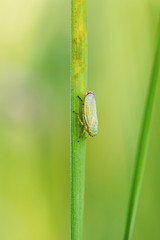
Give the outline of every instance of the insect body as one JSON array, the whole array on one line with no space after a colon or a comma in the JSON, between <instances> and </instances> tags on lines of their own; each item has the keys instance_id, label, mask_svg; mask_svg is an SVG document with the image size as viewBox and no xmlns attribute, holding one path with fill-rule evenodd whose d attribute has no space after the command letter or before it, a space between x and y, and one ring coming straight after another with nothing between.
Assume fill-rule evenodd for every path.
<instances>
[{"instance_id":1,"label":"insect body","mask_svg":"<svg viewBox=\"0 0 160 240\"><path fill-rule=\"evenodd\" d=\"M83 121L81 121L79 114L74 111L73 111L77 116L80 122L83 127L83 131L81 135L79 136L79 140L82 137L85 132L88 132L88 136L95 137L97 135L98 129L98 123L97 116L96 105L95 96L93 92L89 91L87 91L85 97L84 101L78 96L82 103L82 113Z\"/></svg>"}]
</instances>

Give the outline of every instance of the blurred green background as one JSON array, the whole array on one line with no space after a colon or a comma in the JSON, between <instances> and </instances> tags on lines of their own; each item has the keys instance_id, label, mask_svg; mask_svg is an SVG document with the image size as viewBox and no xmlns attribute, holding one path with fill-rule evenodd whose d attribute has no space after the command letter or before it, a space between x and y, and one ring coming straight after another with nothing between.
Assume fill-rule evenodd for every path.
<instances>
[{"instance_id":1,"label":"blurred green background","mask_svg":"<svg viewBox=\"0 0 160 240\"><path fill-rule=\"evenodd\" d=\"M70 235L69 188L69 145L70 123L69 119L70 103L70 1L48 0L0 0L0 7L0 239L5 240L68 240ZM138 138L156 45L157 28L160 11L160 0L137 0L133 1L123 0L92 0L88 0L89 63L89 90L94 91L96 95L99 124L99 133L96 139L87 139L85 202L84 225L84 240L121 240L123 235L130 187ZM160 84L159 82L147 154L147 160L134 231L133 240L160 240L160 190L159 186L160 178Z\"/></svg>"}]
</instances>

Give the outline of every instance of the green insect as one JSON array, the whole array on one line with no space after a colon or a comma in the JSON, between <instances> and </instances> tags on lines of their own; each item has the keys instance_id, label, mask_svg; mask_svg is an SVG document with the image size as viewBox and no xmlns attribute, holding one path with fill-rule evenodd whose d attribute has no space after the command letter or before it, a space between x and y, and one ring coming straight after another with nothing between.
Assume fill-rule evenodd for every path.
<instances>
[{"instance_id":1,"label":"green insect","mask_svg":"<svg viewBox=\"0 0 160 240\"><path fill-rule=\"evenodd\" d=\"M81 119L78 113L74 111L73 111L77 116L80 122L83 127L83 131L79 138L78 143L80 139L84 134L86 132L88 132L88 136L95 137L97 135L98 129L97 111L96 108L96 102L94 93L90 91L87 91L85 97L84 101L78 96L77 96L80 100L82 103L82 113L83 121L81 121Z\"/></svg>"}]
</instances>

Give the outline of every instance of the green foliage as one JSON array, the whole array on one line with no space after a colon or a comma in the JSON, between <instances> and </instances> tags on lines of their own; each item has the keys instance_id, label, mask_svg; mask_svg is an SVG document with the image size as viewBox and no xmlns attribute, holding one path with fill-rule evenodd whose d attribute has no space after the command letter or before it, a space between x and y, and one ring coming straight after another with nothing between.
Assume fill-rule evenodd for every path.
<instances>
[{"instance_id":1,"label":"green foliage","mask_svg":"<svg viewBox=\"0 0 160 240\"><path fill-rule=\"evenodd\" d=\"M0 96L0 149L0 212L0 240L15 240L19 239L28 240L68 240L70 234L69 225L70 206L69 195L69 138L70 124L68 107L70 96L69 86L70 64L70 36L70 1L48 0L9 0L0 2ZM151 69L156 46L155 41L155 32L157 28L157 19L160 9L160 0L127 1L94 1L88 1L89 51L89 89L87 85L87 76L83 82L79 74L79 85L73 88L72 108L81 114L81 104L76 95L84 96L85 90L93 90L96 95L99 125L99 133L95 139L91 138L87 139L86 160L86 172L85 183L86 187L84 217L84 240L95 240L100 239L119 240L123 239L125 212L127 208L128 189L137 145L137 136L139 132L148 86ZM151 127L150 142L147 148L147 161L136 219L134 233L131 240L143 240L160 239L159 223L160 209L160 192L159 188L160 156L159 144L160 140L160 86L157 93L156 104L152 117L153 121ZM81 161L74 159L74 173L80 176L84 161L84 153L85 137L81 139L79 146L76 140L83 130L75 114L71 114L72 120L75 124L73 138L75 149L81 157ZM76 178L75 186L77 193L80 185L81 178ZM72 232L80 228L78 221L76 227L72 223ZM79 201L73 196L73 203ZM72 72L77 70L72 68ZM80 189L82 194L84 189Z\"/></svg>"},{"instance_id":2,"label":"green foliage","mask_svg":"<svg viewBox=\"0 0 160 240\"><path fill-rule=\"evenodd\" d=\"M158 86L160 63L160 33L159 35L160 29L160 24L159 22L158 29L158 43L153 64L150 80L150 83L148 91L148 95L146 100L146 104L143 119L141 129L140 131L139 142L137 149L137 151L135 167L131 189L130 197L129 201L127 217L126 225L125 227L124 240L128 240L131 239L132 234L133 230L136 213L139 198L141 187L142 182L146 156L148 139L149 139L149 132L151 124L153 112L154 103L155 99L157 84Z\"/></svg>"}]
</instances>

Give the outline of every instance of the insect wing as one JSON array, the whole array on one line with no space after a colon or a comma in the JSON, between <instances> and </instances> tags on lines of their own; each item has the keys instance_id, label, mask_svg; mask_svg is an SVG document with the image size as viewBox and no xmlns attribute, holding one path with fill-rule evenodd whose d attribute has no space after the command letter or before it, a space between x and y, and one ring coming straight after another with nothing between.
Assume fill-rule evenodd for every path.
<instances>
[{"instance_id":1,"label":"insect wing","mask_svg":"<svg viewBox=\"0 0 160 240\"><path fill-rule=\"evenodd\" d=\"M98 130L98 124L97 115L96 104L95 97L93 93L90 93L92 94L88 94L85 98L85 101L84 110L86 123L88 127L88 129L92 136L95 136L97 134Z\"/></svg>"}]
</instances>

